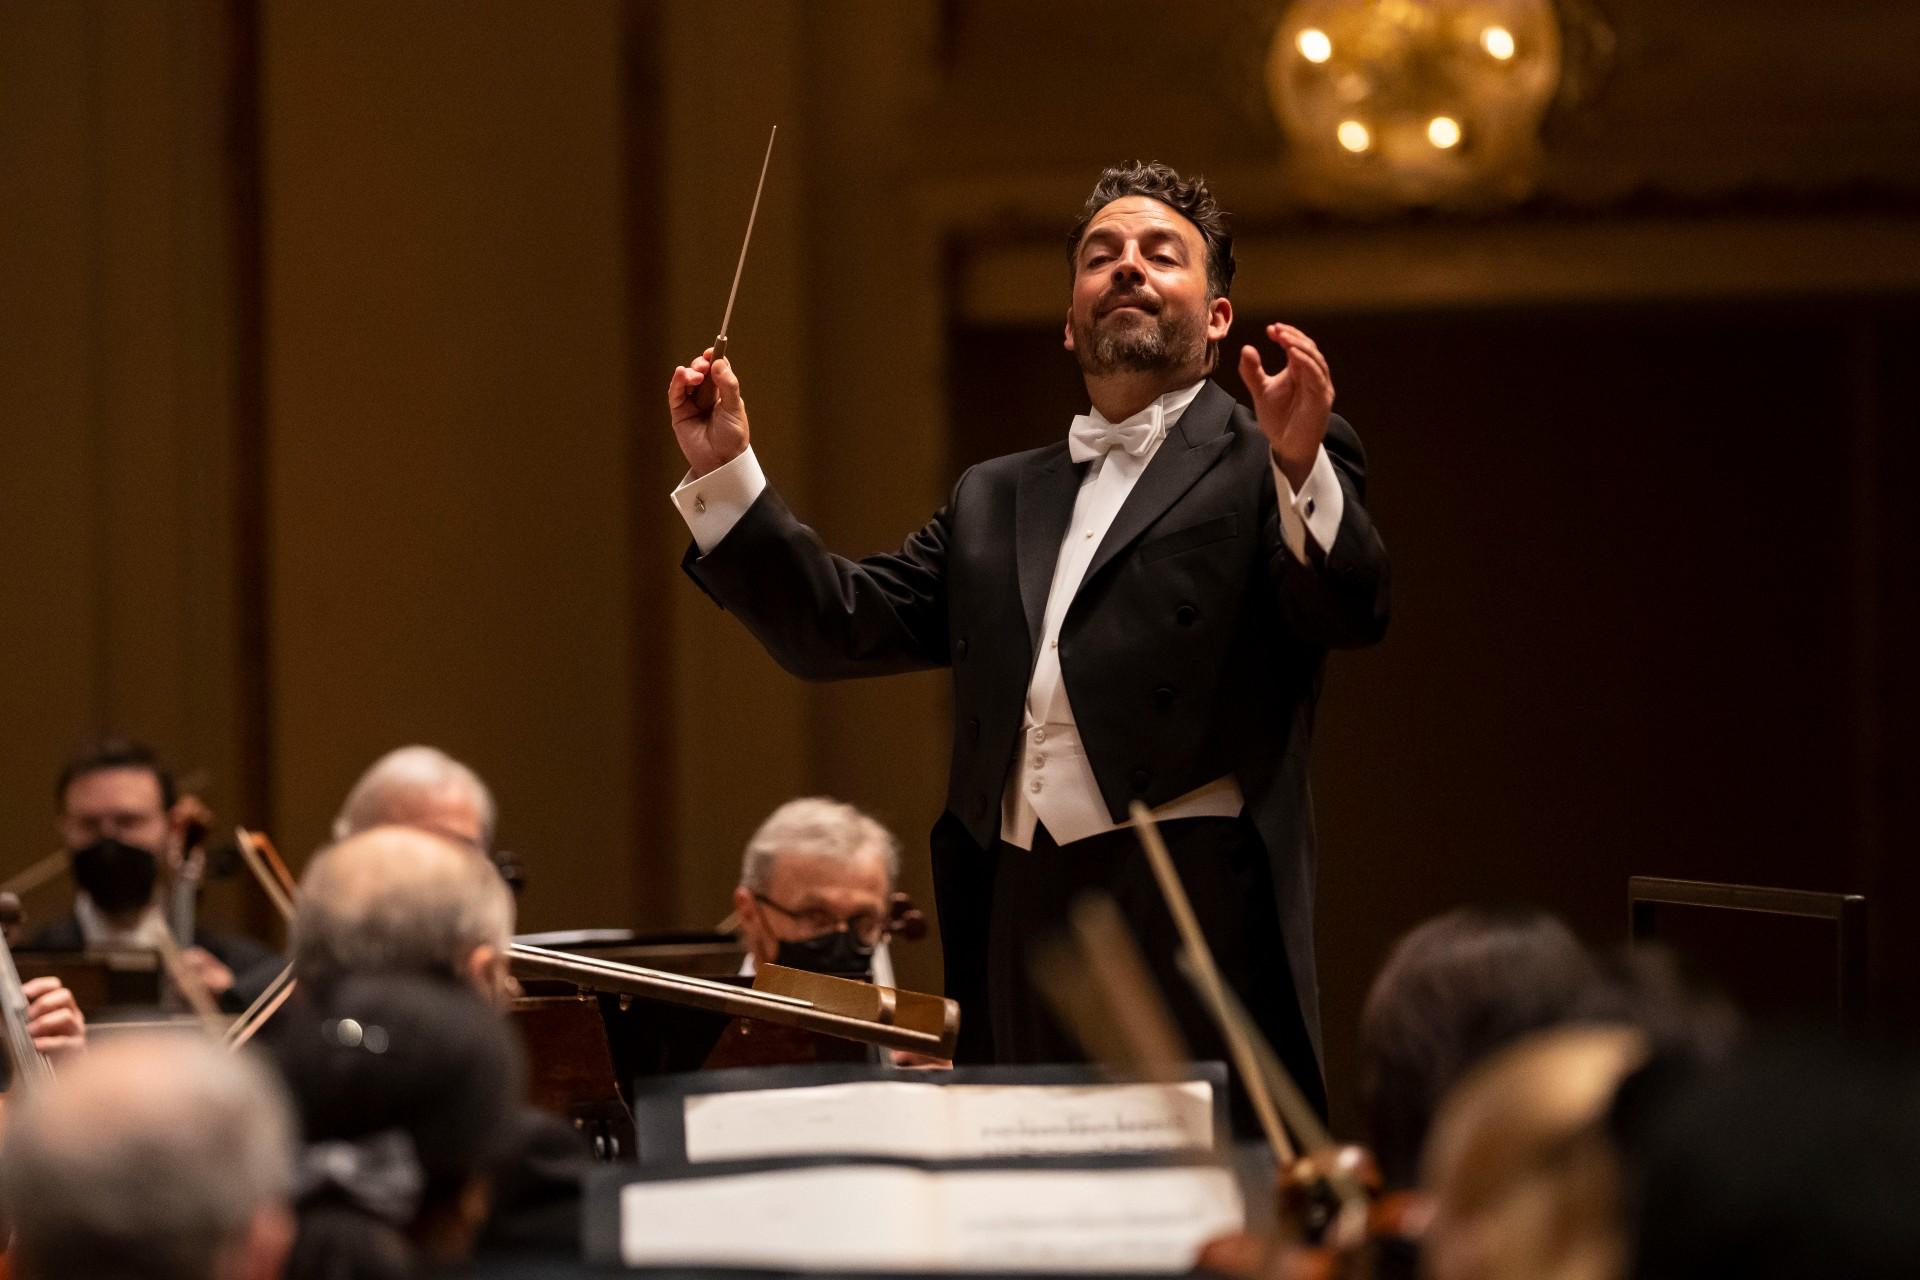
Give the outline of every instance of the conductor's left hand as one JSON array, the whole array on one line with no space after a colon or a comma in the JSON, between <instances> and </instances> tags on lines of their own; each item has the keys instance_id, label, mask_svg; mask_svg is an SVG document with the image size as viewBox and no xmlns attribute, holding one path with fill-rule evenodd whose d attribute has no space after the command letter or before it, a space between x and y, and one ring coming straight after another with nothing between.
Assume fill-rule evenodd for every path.
<instances>
[{"instance_id":1,"label":"conductor's left hand","mask_svg":"<svg viewBox=\"0 0 1920 1280\"><path fill-rule=\"evenodd\" d=\"M1286 365L1278 374L1267 375L1259 352L1251 344L1242 348L1238 370L1253 399L1256 415L1281 471L1297 491L1304 485L1311 472L1325 436L1335 394L1326 359L1311 338L1294 326L1277 323L1267 326L1266 337L1285 348Z\"/></svg>"}]
</instances>

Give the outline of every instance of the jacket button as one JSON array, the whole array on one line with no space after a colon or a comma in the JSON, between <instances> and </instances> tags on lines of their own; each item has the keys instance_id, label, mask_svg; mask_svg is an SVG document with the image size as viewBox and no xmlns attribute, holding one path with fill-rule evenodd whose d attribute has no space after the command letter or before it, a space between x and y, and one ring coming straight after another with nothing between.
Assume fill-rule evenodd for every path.
<instances>
[{"instance_id":1,"label":"jacket button","mask_svg":"<svg viewBox=\"0 0 1920 1280\"><path fill-rule=\"evenodd\" d=\"M1199 618L1198 610L1190 604L1181 604L1175 611L1175 620L1179 625L1184 627L1193 625Z\"/></svg>"},{"instance_id":2,"label":"jacket button","mask_svg":"<svg viewBox=\"0 0 1920 1280\"><path fill-rule=\"evenodd\" d=\"M1169 708L1173 703L1176 697L1176 690L1170 686L1163 686L1154 689L1152 697L1156 707L1163 710Z\"/></svg>"},{"instance_id":3,"label":"jacket button","mask_svg":"<svg viewBox=\"0 0 1920 1280\"><path fill-rule=\"evenodd\" d=\"M969 642L964 636L956 642L955 649L955 660L962 660L967 657L969 650Z\"/></svg>"},{"instance_id":4,"label":"jacket button","mask_svg":"<svg viewBox=\"0 0 1920 1280\"><path fill-rule=\"evenodd\" d=\"M1133 772L1131 779L1132 790L1137 794L1143 793L1148 789L1151 779L1149 773L1143 769Z\"/></svg>"},{"instance_id":5,"label":"jacket button","mask_svg":"<svg viewBox=\"0 0 1920 1280\"><path fill-rule=\"evenodd\" d=\"M970 718L966 723L966 729L968 737L970 741L978 741L980 734L980 721L976 718Z\"/></svg>"}]
</instances>

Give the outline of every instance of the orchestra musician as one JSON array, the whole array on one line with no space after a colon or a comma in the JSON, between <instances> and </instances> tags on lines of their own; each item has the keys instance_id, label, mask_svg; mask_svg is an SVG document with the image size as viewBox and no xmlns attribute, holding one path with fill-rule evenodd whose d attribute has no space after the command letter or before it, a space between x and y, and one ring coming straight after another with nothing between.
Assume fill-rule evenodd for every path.
<instances>
[{"instance_id":1,"label":"orchestra musician","mask_svg":"<svg viewBox=\"0 0 1920 1280\"><path fill-rule=\"evenodd\" d=\"M332 833L336 841L379 825L398 824L423 828L473 846L490 858L517 895L524 886L524 872L514 855L494 848L497 812L491 790L473 768L432 746L414 745L393 749L372 764L354 784L334 821Z\"/></svg>"},{"instance_id":2,"label":"orchestra musician","mask_svg":"<svg viewBox=\"0 0 1920 1280\"><path fill-rule=\"evenodd\" d=\"M512 990L506 962L516 915L511 894L492 868L467 845L416 827L384 826L364 831L320 851L303 873L290 932L294 978L309 992L322 993L347 975L422 974L454 980L503 1008Z\"/></svg>"},{"instance_id":3,"label":"orchestra musician","mask_svg":"<svg viewBox=\"0 0 1920 1280\"><path fill-rule=\"evenodd\" d=\"M1358 1071L1361 1106L1369 1144L1389 1190L1416 1186L1420 1156L1434 1115L1445 1095L1464 1074L1500 1049L1526 1035L1571 1020L1600 979L1595 959L1563 921L1539 909L1467 906L1423 922L1395 943L1370 987L1361 1015Z\"/></svg>"},{"instance_id":4,"label":"orchestra musician","mask_svg":"<svg viewBox=\"0 0 1920 1280\"><path fill-rule=\"evenodd\" d=\"M765 819L748 842L732 900L747 953L741 972L751 975L759 963L770 963L895 986L886 944L890 901L898 871L899 848L892 834L876 820L850 805L824 797L804 797L783 804Z\"/></svg>"},{"instance_id":5,"label":"orchestra musician","mask_svg":"<svg viewBox=\"0 0 1920 1280\"><path fill-rule=\"evenodd\" d=\"M768 816L750 839L743 856L740 882L733 891L733 904L746 950L741 972L751 975L759 964L770 963L895 987L889 940L892 901L899 868L899 846L891 831L857 807L825 797L804 797L785 803ZM875 1050L897 1067L949 1068L951 1061L905 1050Z\"/></svg>"},{"instance_id":6,"label":"orchestra musician","mask_svg":"<svg viewBox=\"0 0 1920 1280\"><path fill-rule=\"evenodd\" d=\"M319 1004L304 1004L291 1015L291 1033L275 1038L275 1057L288 1083L306 1142L299 1164L298 1231L285 1280L380 1280L433 1272L469 1258L499 1193L500 1165L513 1157L514 1120L525 1090L522 1054L510 1030L478 996L458 985L426 977L387 974L342 979Z\"/></svg>"},{"instance_id":7,"label":"orchestra musician","mask_svg":"<svg viewBox=\"0 0 1920 1280\"><path fill-rule=\"evenodd\" d=\"M294 1120L273 1075L249 1054L236 1054L196 1032L125 1033L84 1056L9 1110L5 1145L0 1151L0 1202L14 1231L8 1258L15 1280L62 1280L66 1277L113 1277L117 1280L274 1280L294 1234L288 1205L294 1152Z\"/></svg>"},{"instance_id":8,"label":"orchestra musician","mask_svg":"<svg viewBox=\"0 0 1920 1280\"><path fill-rule=\"evenodd\" d=\"M171 879L182 874L191 850L187 847L188 811L168 765L147 744L111 737L87 745L64 765L56 782L56 830L68 854L74 888L72 911L30 930L21 949L73 951L126 949L159 950L170 928L161 904ZM179 939L182 961L224 1009L236 1013L262 991L278 971L281 961L265 945L241 935L212 932L197 926L192 938Z\"/></svg>"},{"instance_id":9,"label":"orchestra musician","mask_svg":"<svg viewBox=\"0 0 1920 1280\"><path fill-rule=\"evenodd\" d=\"M504 1015L515 989L507 964L516 911L512 894L493 866L468 844L420 828L381 825L349 837L317 853L302 876L291 929L293 970L307 1009L326 1006L335 988L350 979L410 976L437 979L470 989ZM584 1140L563 1121L523 1106L513 1116L512 1155L496 1179L489 1240L572 1241L577 1234L580 1184L589 1166Z\"/></svg>"},{"instance_id":10,"label":"orchestra musician","mask_svg":"<svg viewBox=\"0 0 1920 1280\"><path fill-rule=\"evenodd\" d=\"M373 763L352 786L335 819L332 833L336 841L382 825L405 825L433 831L487 852L492 851L497 811L491 791L474 770L435 747L410 744L388 752Z\"/></svg>"},{"instance_id":11,"label":"orchestra musician","mask_svg":"<svg viewBox=\"0 0 1920 1280\"><path fill-rule=\"evenodd\" d=\"M1250 345L1237 358L1251 413L1210 378L1231 324L1232 234L1206 185L1154 163L1103 172L1070 239L1065 345L1078 359L1092 406L1052 445L970 467L943 508L896 552L853 561L834 555L783 504L753 454L741 382L729 361L703 354L673 372L668 394L673 430L690 469L672 497L693 536L684 569L793 673L821 680L950 666L954 698L950 787L931 844L949 993L963 1004L962 1060L1048 1061L1080 1056L1029 980L1029 946L1059 928L1067 903L1087 886L1107 889L1136 924L1184 1030L1203 1051L1219 1042L1173 967L1174 932L1125 821L1130 801L1145 802L1159 820L1221 962L1296 1076L1323 1107L1312 917L1317 862L1306 764L1326 651L1376 642L1387 626L1387 555L1363 504L1364 455L1354 430L1330 411L1334 393L1326 359L1309 336L1285 323L1264 328L1287 362L1273 375Z\"/></svg>"}]
</instances>

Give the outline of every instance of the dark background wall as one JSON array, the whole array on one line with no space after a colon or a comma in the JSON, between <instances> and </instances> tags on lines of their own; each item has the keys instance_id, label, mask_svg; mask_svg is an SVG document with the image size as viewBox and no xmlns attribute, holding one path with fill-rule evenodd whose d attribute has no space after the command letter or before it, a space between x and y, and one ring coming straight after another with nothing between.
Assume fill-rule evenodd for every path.
<instances>
[{"instance_id":1,"label":"dark background wall","mask_svg":"<svg viewBox=\"0 0 1920 1280\"><path fill-rule=\"evenodd\" d=\"M423 738L471 759L501 793L504 840L532 865L527 925L706 925L722 913L746 833L778 801L826 790L872 808L918 849L945 777L945 689L939 676L814 688L787 679L674 569L684 536L663 497L681 473L659 409L667 371L713 335L768 124L783 126L732 331L764 461L792 503L847 552L883 549L920 523L965 462L1044 439L1084 405L1058 330L1066 299L1059 238L1101 164L1142 154L1208 173L1240 228L1242 323L1288 318L1316 334L1372 456L1372 503L1396 559L1396 624L1384 647L1332 662L1315 769L1324 849L1321 945L1337 1109L1360 995L1390 939L1431 912L1486 897L1544 902L1602 941L1624 934L1626 875L1647 873L1863 892L1872 899L1874 992L1891 1023L1920 1011L1905 922L1920 905L1911 790L1919 543L1904 499L1919 479L1920 102L1905 64L1920 18L1904 3L1602 5L1615 55L1585 96L1551 113L1536 194L1505 210L1346 217L1301 207L1259 75L1281 4L1015 3L428 3L177 0L149 5L25 3L0 8L0 706L1 873L45 852L51 772L75 738L109 727L150 735L202 780L223 816L269 827L298 861L316 844L352 775L387 746ZM902 958L908 982L938 986L932 948ZM237 887L217 910L264 920Z\"/></svg>"}]
</instances>

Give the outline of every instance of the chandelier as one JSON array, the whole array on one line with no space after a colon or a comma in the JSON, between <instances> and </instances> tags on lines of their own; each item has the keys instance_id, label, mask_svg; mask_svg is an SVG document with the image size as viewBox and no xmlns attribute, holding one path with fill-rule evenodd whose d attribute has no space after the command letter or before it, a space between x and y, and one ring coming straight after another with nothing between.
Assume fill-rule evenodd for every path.
<instances>
[{"instance_id":1,"label":"chandelier","mask_svg":"<svg viewBox=\"0 0 1920 1280\"><path fill-rule=\"evenodd\" d=\"M1532 190L1539 162L1539 125L1562 79L1562 34L1551 0L1298 0L1284 13L1267 56L1269 97L1288 143L1286 164L1300 193L1311 202L1331 205L1488 204L1521 198Z\"/></svg>"}]
</instances>

